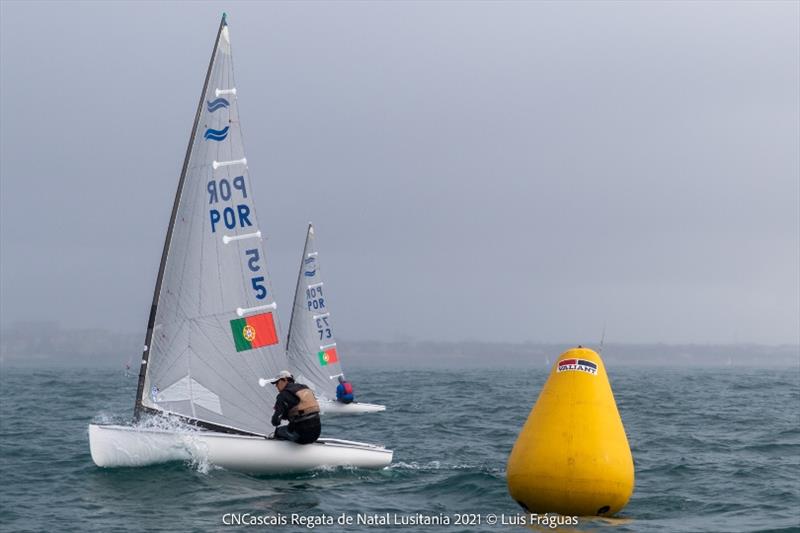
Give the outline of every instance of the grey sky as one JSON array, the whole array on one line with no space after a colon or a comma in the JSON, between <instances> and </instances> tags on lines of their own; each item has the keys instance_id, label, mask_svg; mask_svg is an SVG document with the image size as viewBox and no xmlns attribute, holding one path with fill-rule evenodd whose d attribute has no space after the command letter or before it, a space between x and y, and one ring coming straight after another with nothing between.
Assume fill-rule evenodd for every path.
<instances>
[{"instance_id":1,"label":"grey sky","mask_svg":"<svg viewBox=\"0 0 800 533\"><path fill-rule=\"evenodd\" d=\"M314 220L338 335L343 338L597 342L604 326L613 342L800 343L800 2L723 3L457 3L21 3L0 3L1 318L4 326L19 320L57 320L67 327L96 326L143 333L175 187L221 11L228 11L245 143L274 286L285 328L307 220Z\"/></svg>"}]
</instances>

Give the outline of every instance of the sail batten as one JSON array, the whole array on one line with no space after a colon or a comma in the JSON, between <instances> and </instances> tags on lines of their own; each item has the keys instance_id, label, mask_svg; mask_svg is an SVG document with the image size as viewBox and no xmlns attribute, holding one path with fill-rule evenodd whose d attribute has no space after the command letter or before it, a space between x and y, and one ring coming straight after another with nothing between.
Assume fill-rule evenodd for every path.
<instances>
[{"instance_id":1,"label":"sail batten","mask_svg":"<svg viewBox=\"0 0 800 533\"><path fill-rule=\"evenodd\" d=\"M215 43L192 130L167 233L147 331L145 352L137 395L136 412L158 412L175 414L205 427L223 427L250 434L266 434L273 400L257 385L259 376L273 375L286 366L285 352L279 341L279 327L253 195L242 139L227 23L223 17ZM241 318L241 310L257 310L260 314Z\"/></svg>"}]
</instances>

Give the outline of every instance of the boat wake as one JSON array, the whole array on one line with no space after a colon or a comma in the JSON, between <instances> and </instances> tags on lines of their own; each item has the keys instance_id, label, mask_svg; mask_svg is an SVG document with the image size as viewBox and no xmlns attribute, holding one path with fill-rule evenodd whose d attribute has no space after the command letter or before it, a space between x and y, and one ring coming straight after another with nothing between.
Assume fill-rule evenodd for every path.
<instances>
[{"instance_id":1,"label":"boat wake","mask_svg":"<svg viewBox=\"0 0 800 533\"><path fill-rule=\"evenodd\" d=\"M454 464L435 460L424 463L413 462L395 462L385 468L385 470L400 471L417 471L421 472L434 471L470 471L481 472L493 475L505 475L505 470L497 468L488 468L482 464L456 463Z\"/></svg>"}]
</instances>

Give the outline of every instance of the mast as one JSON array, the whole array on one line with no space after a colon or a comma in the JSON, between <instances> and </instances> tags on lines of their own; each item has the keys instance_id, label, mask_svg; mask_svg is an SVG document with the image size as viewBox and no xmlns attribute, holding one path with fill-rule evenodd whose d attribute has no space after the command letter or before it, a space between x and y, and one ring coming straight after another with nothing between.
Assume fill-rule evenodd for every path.
<instances>
[{"instance_id":1,"label":"mast","mask_svg":"<svg viewBox=\"0 0 800 533\"><path fill-rule=\"evenodd\" d=\"M304 263L306 256L309 238L313 231L313 223L309 221L308 226L306 239L305 241L298 273L295 296L293 300L291 316L287 335L286 348L288 352L289 346L289 342L291 338L292 326L295 316L295 304L297 296L297 291L299 290L301 283Z\"/></svg>"},{"instance_id":2,"label":"mast","mask_svg":"<svg viewBox=\"0 0 800 533\"><path fill-rule=\"evenodd\" d=\"M134 420L138 420L142 410L146 409L142 404L142 398L151 344L165 267L172 238L173 230L195 138L209 81L212 71L222 31L227 24L225 12L223 13L213 49L195 117L175 197L165 240L147 326L146 335L140 369L134 412Z\"/></svg>"}]
</instances>

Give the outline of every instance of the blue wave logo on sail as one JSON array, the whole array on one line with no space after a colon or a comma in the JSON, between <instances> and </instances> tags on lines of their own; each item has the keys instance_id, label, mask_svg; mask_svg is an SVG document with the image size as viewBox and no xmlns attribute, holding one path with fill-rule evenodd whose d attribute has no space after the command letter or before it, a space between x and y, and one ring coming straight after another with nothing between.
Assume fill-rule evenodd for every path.
<instances>
[{"instance_id":1,"label":"blue wave logo on sail","mask_svg":"<svg viewBox=\"0 0 800 533\"><path fill-rule=\"evenodd\" d=\"M226 108L230 105L229 101L223 98L217 98L212 101L207 101L207 108L209 112L213 112L221 108Z\"/></svg>"},{"instance_id":2,"label":"blue wave logo on sail","mask_svg":"<svg viewBox=\"0 0 800 533\"><path fill-rule=\"evenodd\" d=\"M221 130L216 130L209 128L205 131L204 138L207 140L222 141L228 136L229 126L227 126Z\"/></svg>"},{"instance_id":3,"label":"blue wave logo on sail","mask_svg":"<svg viewBox=\"0 0 800 533\"><path fill-rule=\"evenodd\" d=\"M309 257L304 260L304 266L309 270L304 270L304 275L307 277L313 277L316 273L316 266L315 257Z\"/></svg>"}]
</instances>

